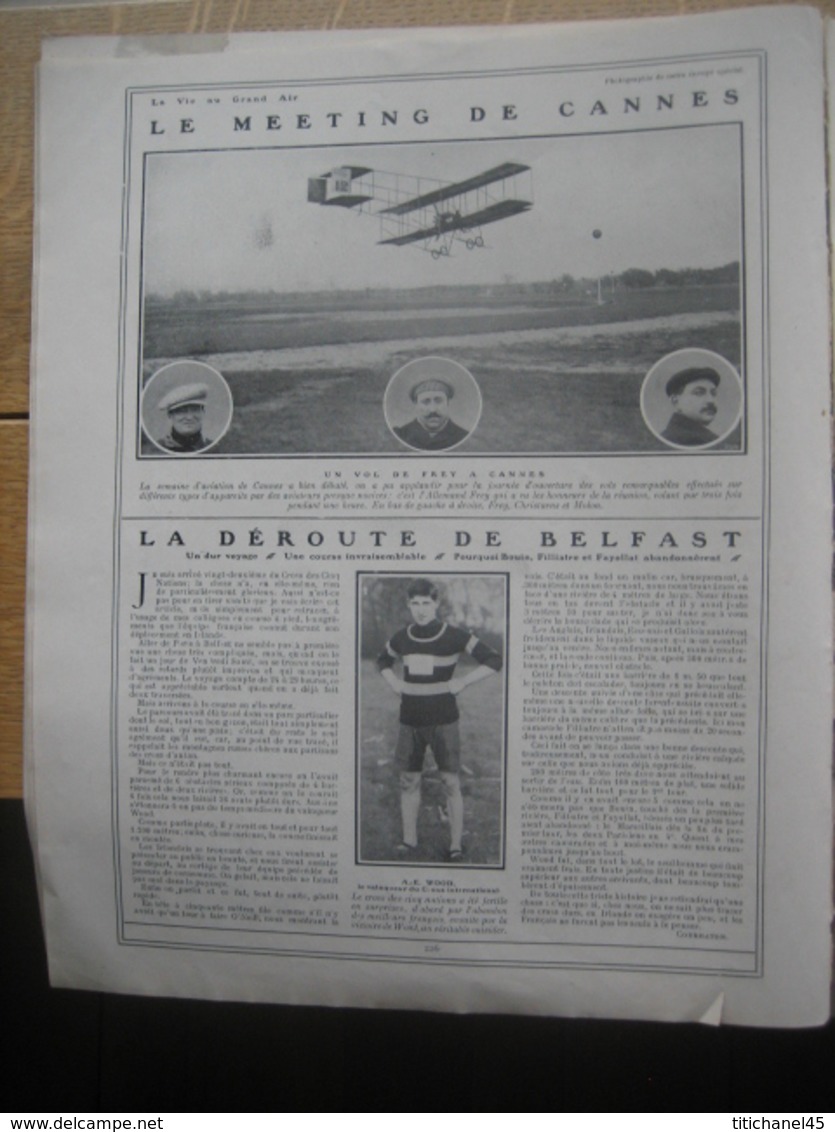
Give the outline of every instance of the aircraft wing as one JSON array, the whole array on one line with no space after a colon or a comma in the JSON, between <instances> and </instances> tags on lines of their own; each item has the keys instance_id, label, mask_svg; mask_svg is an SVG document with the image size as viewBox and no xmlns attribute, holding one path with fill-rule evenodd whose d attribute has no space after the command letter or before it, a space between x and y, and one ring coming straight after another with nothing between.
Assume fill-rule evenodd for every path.
<instances>
[{"instance_id":1,"label":"aircraft wing","mask_svg":"<svg viewBox=\"0 0 835 1132\"><path fill-rule=\"evenodd\" d=\"M316 202L328 206L335 206L339 207L350 208L360 204L368 202L374 199L371 195L358 195L344 195Z\"/></svg>"},{"instance_id":2,"label":"aircraft wing","mask_svg":"<svg viewBox=\"0 0 835 1132\"><path fill-rule=\"evenodd\" d=\"M396 246L401 246L420 241L437 235L437 230L433 227L409 232L403 235L378 241L378 244L386 244Z\"/></svg>"},{"instance_id":3,"label":"aircraft wing","mask_svg":"<svg viewBox=\"0 0 835 1132\"><path fill-rule=\"evenodd\" d=\"M452 228L446 229L440 234L446 235L483 226L529 210L532 206L531 202L520 200L505 200L493 204L460 218ZM378 242L382 244L401 246L438 236L439 232L435 225L406 233L400 236L388 238Z\"/></svg>"},{"instance_id":4,"label":"aircraft wing","mask_svg":"<svg viewBox=\"0 0 835 1132\"><path fill-rule=\"evenodd\" d=\"M529 170L529 166L518 163L506 162L471 178L454 183L410 199L397 205L382 210L382 214L400 215L450 199Z\"/></svg>"},{"instance_id":5,"label":"aircraft wing","mask_svg":"<svg viewBox=\"0 0 835 1132\"><path fill-rule=\"evenodd\" d=\"M462 227L467 228L477 227L497 221L529 210L532 206L532 202L521 200L511 199L497 202L475 212L462 217Z\"/></svg>"}]
</instances>

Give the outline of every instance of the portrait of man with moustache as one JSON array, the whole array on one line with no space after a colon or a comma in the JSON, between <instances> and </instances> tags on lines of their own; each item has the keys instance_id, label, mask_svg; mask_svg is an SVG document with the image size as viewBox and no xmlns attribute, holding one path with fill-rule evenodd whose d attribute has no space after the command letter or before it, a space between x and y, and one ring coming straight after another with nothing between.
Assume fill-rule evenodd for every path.
<instances>
[{"instance_id":1,"label":"portrait of man with moustache","mask_svg":"<svg viewBox=\"0 0 835 1132\"><path fill-rule=\"evenodd\" d=\"M673 375L666 383L665 390L673 409L670 419L661 436L670 443L680 446L697 447L714 443L719 437L710 427L718 411L716 395L720 382L720 375L711 367L696 367L683 370Z\"/></svg>"}]
</instances>

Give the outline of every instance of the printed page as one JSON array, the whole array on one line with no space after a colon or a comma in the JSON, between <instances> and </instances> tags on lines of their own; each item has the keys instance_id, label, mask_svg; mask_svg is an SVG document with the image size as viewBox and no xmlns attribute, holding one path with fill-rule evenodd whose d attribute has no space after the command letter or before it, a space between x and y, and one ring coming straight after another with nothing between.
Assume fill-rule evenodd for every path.
<instances>
[{"instance_id":1,"label":"printed page","mask_svg":"<svg viewBox=\"0 0 835 1132\"><path fill-rule=\"evenodd\" d=\"M772 9L675 20L411 33L248 35L224 39L55 41L41 63L27 792L38 855L51 974L56 985L156 994L310 1003L804 1025L828 1018L830 874L829 348L821 21L812 11Z\"/></svg>"}]
</instances>

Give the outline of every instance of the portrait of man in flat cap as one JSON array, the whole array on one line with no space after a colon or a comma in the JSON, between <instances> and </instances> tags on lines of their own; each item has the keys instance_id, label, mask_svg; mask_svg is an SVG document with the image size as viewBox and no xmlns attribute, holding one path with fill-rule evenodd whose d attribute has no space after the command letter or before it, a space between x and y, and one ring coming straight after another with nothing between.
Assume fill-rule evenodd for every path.
<instances>
[{"instance_id":1,"label":"portrait of man in flat cap","mask_svg":"<svg viewBox=\"0 0 835 1132\"><path fill-rule=\"evenodd\" d=\"M480 411L480 394L472 375L462 366L448 359L437 357L415 359L403 367L392 378L387 395L387 418L394 435L411 449L430 452L452 450L468 438L477 422ZM409 418L397 424L392 418L397 416L396 401L401 415L405 412Z\"/></svg>"},{"instance_id":2,"label":"portrait of man in flat cap","mask_svg":"<svg viewBox=\"0 0 835 1132\"><path fill-rule=\"evenodd\" d=\"M711 367L690 367L675 374L666 382L665 389L673 410L669 422L661 434L664 439L674 444L684 446L698 446L715 443L719 436L710 426L718 413L717 394L721 379L719 373Z\"/></svg>"},{"instance_id":3,"label":"portrait of man in flat cap","mask_svg":"<svg viewBox=\"0 0 835 1132\"><path fill-rule=\"evenodd\" d=\"M665 446L685 452L705 449L740 450L743 442L741 419L743 404L743 391L740 377L733 365L720 355L702 348L692 347L665 355L650 370L644 380L641 393L641 408L646 425Z\"/></svg>"},{"instance_id":4,"label":"portrait of man in flat cap","mask_svg":"<svg viewBox=\"0 0 835 1132\"><path fill-rule=\"evenodd\" d=\"M232 407L231 395L225 381L218 371L202 362L185 360L164 366L150 378L143 393L142 416L144 434L142 448L143 454L193 455L210 449L228 428Z\"/></svg>"}]
</instances>

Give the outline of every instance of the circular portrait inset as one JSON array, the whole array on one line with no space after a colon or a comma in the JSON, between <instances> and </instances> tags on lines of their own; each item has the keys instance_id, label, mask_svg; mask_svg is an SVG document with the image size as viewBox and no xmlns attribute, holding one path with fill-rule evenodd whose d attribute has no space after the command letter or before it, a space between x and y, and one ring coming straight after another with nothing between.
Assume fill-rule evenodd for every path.
<instances>
[{"instance_id":1,"label":"circular portrait inset","mask_svg":"<svg viewBox=\"0 0 835 1132\"><path fill-rule=\"evenodd\" d=\"M144 435L142 449L144 454L160 452L170 455L191 455L205 452L214 446L226 432L231 421L233 406L232 396L224 377L207 363L191 360L181 360L164 365L150 377L143 391L141 405L141 418Z\"/></svg>"},{"instance_id":2,"label":"circular portrait inset","mask_svg":"<svg viewBox=\"0 0 835 1132\"><path fill-rule=\"evenodd\" d=\"M411 449L418 451L444 451L457 447L472 433L479 421L482 405L481 394L475 379L463 365L446 358L430 356L413 360L399 369L390 379L384 398L384 411L387 424L399 441Z\"/></svg>"},{"instance_id":3,"label":"circular portrait inset","mask_svg":"<svg viewBox=\"0 0 835 1132\"><path fill-rule=\"evenodd\" d=\"M660 359L648 372L641 388L641 410L646 424L659 440L672 448L684 450L703 449L717 445L731 437L740 422L743 398L741 379L736 370L727 359L711 351L699 348L689 348L671 353ZM738 435L735 444L727 447L739 446Z\"/></svg>"}]
</instances>

